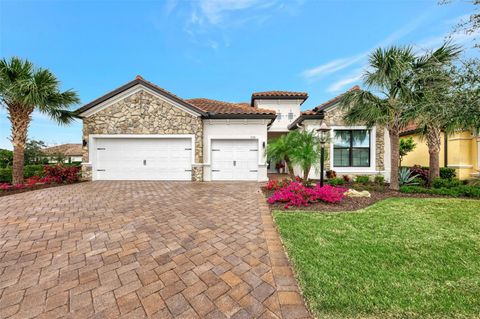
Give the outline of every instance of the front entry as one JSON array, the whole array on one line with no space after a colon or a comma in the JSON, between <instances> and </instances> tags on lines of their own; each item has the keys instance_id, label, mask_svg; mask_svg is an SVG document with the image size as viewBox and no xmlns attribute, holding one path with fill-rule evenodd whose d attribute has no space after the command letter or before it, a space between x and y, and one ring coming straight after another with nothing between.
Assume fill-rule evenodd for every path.
<instances>
[{"instance_id":1,"label":"front entry","mask_svg":"<svg viewBox=\"0 0 480 319\"><path fill-rule=\"evenodd\" d=\"M254 139L249 140L212 140L211 147L211 162L212 180L221 180L256 181L258 178L258 140Z\"/></svg>"}]
</instances>

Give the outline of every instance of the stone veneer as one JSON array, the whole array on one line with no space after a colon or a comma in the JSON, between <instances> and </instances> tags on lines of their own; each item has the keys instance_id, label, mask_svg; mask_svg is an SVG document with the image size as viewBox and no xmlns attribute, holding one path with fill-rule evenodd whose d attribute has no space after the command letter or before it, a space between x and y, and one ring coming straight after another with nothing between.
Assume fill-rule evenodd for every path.
<instances>
[{"instance_id":1,"label":"stone veneer","mask_svg":"<svg viewBox=\"0 0 480 319\"><path fill-rule=\"evenodd\" d=\"M385 169L384 162L384 150L385 146L384 135L384 128L377 126L376 129L376 146L375 144L376 149L375 153L376 155L376 171L382 171ZM325 112L325 121L328 126L346 126L344 119L345 112L339 107L337 107ZM330 165L329 160L327 160L325 166L327 170L330 169ZM326 145L326 149L329 149L330 145Z\"/></svg>"},{"instance_id":2,"label":"stone veneer","mask_svg":"<svg viewBox=\"0 0 480 319\"><path fill-rule=\"evenodd\" d=\"M203 163L203 127L201 117L192 115L178 108L150 93L145 91L140 91L121 100L90 116L83 119L83 139L89 141L89 134L195 134L195 163ZM192 169L192 180L197 181L202 181L203 177L203 170L201 166L194 166ZM91 165L83 165L82 170L82 175L84 179L92 179ZM83 163L89 163L88 146L83 147Z\"/></svg>"}]
</instances>

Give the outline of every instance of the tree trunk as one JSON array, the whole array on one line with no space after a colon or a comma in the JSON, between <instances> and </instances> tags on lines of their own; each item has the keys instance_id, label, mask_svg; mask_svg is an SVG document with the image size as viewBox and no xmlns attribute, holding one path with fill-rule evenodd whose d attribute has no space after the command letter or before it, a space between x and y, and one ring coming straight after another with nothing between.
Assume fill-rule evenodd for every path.
<instances>
[{"instance_id":1,"label":"tree trunk","mask_svg":"<svg viewBox=\"0 0 480 319\"><path fill-rule=\"evenodd\" d=\"M440 128L433 126L427 126L427 133L426 137L429 154L429 171L428 182L430 186L434 179L440 176L439 172L440 170L440 157L439 152L440 154L441 140L441 132Z\"/></svg>"},{"instance_id":2,"label":"tree trunk","mask_svg":"<svg viewBox=\"0 0 480 319\"><path fill-rule=\"evenodd\" d=\"M309 166L305 168L303 172L303 179L305 183L308 179L309 173L311 169L311 166Z\"/></svg>"},{"instance_id":3,"label":"tree trunk","mask_svg":"<svg viewBox=\"0 0 480 319\"><path fill-rule=\"evenodd\" d=\"M391 152L391 162L390 185L390 189L395 190L399 190L399 156L400 158L399 151L400 153L399 144L399 129L390 129L389 132Z\"/></svg>"},{"instance_id":4,"label":"tree trunk","mask_svg":"<svg viewBox=\"0 0 480 319\"><path fill-rule=\"evenodd\" d=\"M295 175L292 163L289 157L287 156L285 156L285 162L287 166L290 178L293 180L295 179Z\"/></svg>"},{"instance_id":5,"label":"tree trunk","mask_svg":"<svg viewBox=\"0 0 480 319\"><path fill-rule=\"evenodd\" d=\"M31 114L34 108L23 107L19 105L8 105L9 118L12 126L12 133L11 137L13 148L12 182L12 184L20 184L24 182L23 173L24 175L24 151L27 138L28 127L31 119Z\"/></svg>"}]
</instances>

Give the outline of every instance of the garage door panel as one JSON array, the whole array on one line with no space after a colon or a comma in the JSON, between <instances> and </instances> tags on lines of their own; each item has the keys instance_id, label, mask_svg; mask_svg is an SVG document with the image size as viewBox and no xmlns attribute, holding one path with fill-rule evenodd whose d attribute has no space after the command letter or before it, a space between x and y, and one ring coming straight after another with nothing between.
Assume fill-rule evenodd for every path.
<instances>
[{"instance_id":1,"label":"garage door panel","mask_svg":"<svg viewBox=\"0 0 480 319\"><path fill-rule=\"evenodd\" d=\"M104 138L96 140L97 150L97 159L96 164L97 172L97 179L114 180L191 180L191 158L192 152L190 139L156 138Z\"/></svg>"},{"instance_id":2,"label":"garage door panel","mask_svg":"<svg viewBox=\"0 0 480 319\"><path fill-rule=\"evenodd\" d=\"M258 140L212 140L212 159L211 163L212 173L212 180L257 180L258 176Z\"/></svg>"}]
</instances>

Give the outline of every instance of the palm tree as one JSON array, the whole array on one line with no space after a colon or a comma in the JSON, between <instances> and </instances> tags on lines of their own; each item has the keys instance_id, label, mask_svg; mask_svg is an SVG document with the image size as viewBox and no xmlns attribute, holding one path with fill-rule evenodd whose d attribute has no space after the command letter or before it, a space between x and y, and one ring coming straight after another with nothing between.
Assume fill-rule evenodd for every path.
<instances>
[{"instance_id":1,"label":"palm tree","mask_svg":"<svg viewBox=\"0 0 480 319\"><path fill-rule=\"evenodd\" d=\"M349 124L363 123L370 127L378 125L386 128L389 134L391 151L391 161L390 189L399 190L399 132L408 122L407 110L415 102L414 85L415 76L419 71L429 68L435 64L449 59L445 45L428 56L417 57L413 52L411 47L399 47L393 46L385 49L378 48L369 56L369 66L363 76L366 86L373 91L362 90L350 91L342 96L341 103L346 112L345 121ZM372 92L378 93L378 96Z\"/></svg>"},{"instance_id":2,"label":"palm tree","mask_svg":"<svg viewBox=\"0 0 480 319\"><path fill-rule=\"evenodd\" d=\"M288 134L282 135L276 139L269 142L267 146L266 155L267 153L267 159L271 161L272 164L277 163L281 161L285 161L290 175L292 179L296 176L294 174L293 165L291 159L291 151L294 147L294 144L292 142L292 136L289 132Z\"/></svg>"},{"instance_id":3,"label":"palm tree","mask_svg":"<svg viewBox=\"0 0 480 319\"><path fill-rule=\"evenodd\" d=\"M410 110L406 116L416 123L423 137L425 138L429 153L429 183L431 184L434 179L440 176L439 172L440 168L440 161L441 133L448 134L454 131L459 125L451 119L455 118L455 114L465 107L465 105L457 104L452 90L453 86L453 80L447 64L451 62L459 55L461 51L459 47L445 44L431 54L427 54L419 58L419 62L429 66L420 69L416 74L414 84L415 102L410 106Z\"/></svg>"},{"instance_id":4,"label":"palm tree","mask_svg":"<svg viewBox=\"0 0 480 319\"><path fill-rule=\"evenodd\" d=\"M302 170L303 174L303 180L307 181L311 169L315 164L319 163L321 151L321 147L320 140L314 131L308 131L303 130L299 131L295 131L290 133L292 141L295 146L290 152L293 163L298 164Z\"/></svg>"},{"instance_id":5,"label":"palm tree","mask_svg":"<svg viewBox=\"0 0 480 319\"><path fill-rule=\"evenodd\" d=\"M79 98L75 92L71 90L61 92L59 86L59 80L48 70L39 68L35 68L31 62L14 57L9 60L5 59L0 60L0 97L2 104L7 110L12 129L11 130L12 134L11 139L13 146L13 163L12 184L23 183L24 149L27 137L27 133L33 111L37 110L42 113L47 115L60 124L67 124L71 122L75 116L68 108L71 105L79 102Z\"/></svg>"}]
</instances>

